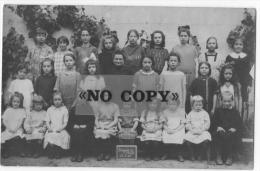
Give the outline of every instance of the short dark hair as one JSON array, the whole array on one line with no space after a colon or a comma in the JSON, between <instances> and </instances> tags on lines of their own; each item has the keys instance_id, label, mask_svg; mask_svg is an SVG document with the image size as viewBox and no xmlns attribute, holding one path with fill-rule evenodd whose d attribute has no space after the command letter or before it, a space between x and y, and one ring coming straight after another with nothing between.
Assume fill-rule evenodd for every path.
<instances>
[{"instance_id":1,"label":"short dark hair","mask_svg":"<svg viewBox=\"0 0 260 171\"><path fill-rule=\"evenodd\" d=\"M181 58L179 54L174 52L171 52L169 55L169 56L167 60L169 61L171 56L176 56L180 64L181 60Z\"/></svg>"},{"instance_id":2,"label":"short dark hair","mask_svg":"<svg viewBox=\"0 0 260 171\"><path fill-rule=\"evenodd\" d=\"M208 66L209 70L208 76L212 75L211 74L211 67L210 63L206 62L207 61L203 61L199 63L198 70L198 75L201 76L200 69L200 67L204 64Z\"/></svg>"},{"instance_id":3,"label":"short dark hair","mask_svg":"<svg viewBox=\"0 0 260 171\"><path fill-rule=\"evenodd\" d=\"M147 58L149 58L152 62L152 69L154 67L155 63L154 59L153 58L153 57L145 55L145 56L142 57L140 61L140 65L142 69L142 64L144 59Z\"/></svg>"},{"instance_id":4,"label":"short dark hair","mask_svg":"<svg viewBox=\"0 0 260 171\"><path fill-rule=\"evenodd\" d=\"M113 60L116 54L117 55L122 55L124 60L125 61L126 61L126 57L124 52L120 50L116 50L113 54Z\"/></svg>"},{"instance_id":5,"label":"short dark hair","mask_svg":"<svg viewBox=\"0 0 260 171\"><path fill-rule=\"evenodd\" d=\"M182 32L186 32L190 38L191 34L190 31L190 28L187 24L187 26L179 26L178 29L178 35L179 37Z\"/></svg>"},{"instance_id":6,"label":"short dark hair","mask_svg":"<svg viewBox=\"0 0 260 171\"><path fill-rule=\"evenodd\" d=\"M100 72L99 68L99 64L96 60L90 59L85 63L85 72L88 76L90 74L88 70L88 66L91 65L95 65L96 67L96 75L99 76Z\"/></svg>"},{"instance_id":7,"label":"short dark hair","mask_svg":"<svg viewBox=\"0 0 260 171\"><path fill-rule=\"evenodd\" d=\"M63 103L63 95L61 91L57 91L57 90L53 92L52 97L52 98L51 102L54 106L53 99L55 95L59 95L61 98Z\"/></svg>"},{"instance_id":8,"label":"short dark hair","mask_svg":"<svg viewBox=\"0 0 260 171\"><path fill-rule=\"evenodd\" d=\"M9 105L10 107L14 107L12 106L12 102L14 98L14 97L18 97L20 100L19 108L23 108L23 104L24 98L23 94L18 92L14 92L14 94L12 94L10 98Z\"/></svg>"},{"instance_id":9,"label":"short dark hair","mask_svg":"<svg viewBox=\"0 0 260 171\"><path fill-rule=\"evenodd\" d=\"M110 39L111 40L113 45L112 44L112 49L115 49L116 45L117 42L114 41L112 35L108 35L104 36L104 38L102 40L102 48L105 49L105 41L106 39Z\"/></svg>"},{"instance_id":10,"label":"short dark hair","mask_svg":"<svg viewBox=\"0 0 260 171\"><path fill-rule=\"evenodd\" d=\"M71 52L67 52L69 53L64 54L63 58L63 62L65 62L65 56L69 56L73 58L75 62L76 59L73 53Z\"/></svg>"},{"instance_id":11,"label":"short dark hair","mask_svg":"<svg viewBox=\"0 0 260 171\"><path fill-rule=\"evenodd\" d=\"M28 68L26 64L25 63L21 63L19 64L18 65L16 70L16 74L17 73L21 70L25 69L27 74L28 70Z\"/></svg>"},{"instance_id":12,"label":"short dark hair","mask_svg":"<svg viewBox=\"0 0 260 171\"><path fill-rule=\"evenodd\" d=\"M52 60L53 59L47 58L43 60L40 65L40 72L42 76L44 74L43 67L43 63L47 61L49 61L51 65L52 69L51 72L52 76L56 75L54 73L54 61Z\"/></svg>"},{"instance_id":13,"label":"short dark hair","mask_svg":"<svg viewBox=\"0 0 260 171\"><path fill-rule=\"evenodd\" d=\"M65 42L68 46L69 44L69 39L65 36L60 36L57 40L57 44L58 46L60 42Z\"/></svg>"}]
</instances>

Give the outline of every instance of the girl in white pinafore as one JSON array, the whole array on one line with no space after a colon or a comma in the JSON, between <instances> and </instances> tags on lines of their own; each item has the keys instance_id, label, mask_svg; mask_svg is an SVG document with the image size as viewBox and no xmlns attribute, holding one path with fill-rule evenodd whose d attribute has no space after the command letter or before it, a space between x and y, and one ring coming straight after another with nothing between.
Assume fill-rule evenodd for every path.
<instances>
[{"instance_id":1,"label":"girl in white pinafore","mask_svg":"<svg viewBox=\"0 0 260 171\"><path fill-rule=\"evenodd\" d=\"M16 151L20 153L20 155L24 157L24 147L25 143L23 129L23 124L26 117L26 112L23 106L23 100L24 98L22 94L18 92L14 92L10 99L9 106L5 111L2 116L2 122L5 128L5 129L1 134L1 156L6 159L9 155L9 150L15 146L16 150Z\"/></svg>"},{"instance_id":2,"label":"girl in white pinafore","mask_svg":"<svg viewBox=\"0 0 260 171\"><path fill-rule=\"evenodd\" d=\"M141 116L140 121L142 125L143 131L141 136L140 139L143 143L144 147L144 151L146 154L146 161L148 161L152 159L155 160L159 160L159 146L162 140L162 124L160 120L160 115L161 115L159 111L160 108L159 103L159 99L155 98L153 98L151 102L147 102L147 104L146 109L142 112Z\"/></svg>"},{"instance_id":3,"label":"girl in white pinafore","mask_svg":"<svg viewBox=\"0 0 260 171\"><path fill-rule=\"evenodd\" d=\"M46 112L43 108L48 105L46 104L42 96L36 95L34 95L32 105L33 103L32 110L27 117L24 123L25 135L25 136L27 143L27 154L28 156L32 156L32 154L34 158L36 158L40 155L42 147L43 141L44 136L46 131L46 125L45 121L46 117Z\"/></svg>"},{"instance_id":4,"label":"girl in white pinafore","mask_svg":"<svg viewBox=\"0 0 260 171\"><path fill-rule=\"evenodd\" d=\"M186 140L191 153L191 160L195 160L194 155L194 149L196 148L195 145L199 145L200 152L198 155L200 160L201 156L201 153L206 150L207 154L207 159L209 162L210 158L209 143L211 140L211 134L207 131L210 127L210 120L209 115L203 108L203 99L200 95L196 95L192 97L191 102L192 110L188 115L186 119L186 128L187 132L185 136L185 140Z\"/></svg>"},{"instance_id":5,"label":"girl in white pinafore","mask_svg":"<svg viewBox=\"0 0 260 171\"><path fill-rule=\"evenodd\" d=\"M163 122L163 127L162 140L164 144L164 154L162 158L162 159L166 159L167 158L169 154L173 153L172 148L173 144L176 150L177 150L178 156L178 160L182 162L184 161L182 153L183 153L182 149L182 145L184 141L185 133L185 113L184 109L180 107L180 101L179 99L175 100L169 99L167 103L168 103L167 108L162 112L161 119L162 124Z\"/></svg>"},{"instance_id":6,"label":"girl in white pinafore","mask_svg":"<svg viewBox=\"0 0 260 171\"><path fill-rule=\"evenodd\" d=\"M62 101L62 97L60 92L55 92L53 96L53 103L55 104L48 108L47 113L46 122L48 130L47 130L44 141L44 148L46 148L48 144L50 150L49 151L49 158L60 158L61 148L65 150L70 148L70 136L66 130L65 129L67 125L69 116L68 111L65 105L63 105Z\"/></svg>"}]
</instances>

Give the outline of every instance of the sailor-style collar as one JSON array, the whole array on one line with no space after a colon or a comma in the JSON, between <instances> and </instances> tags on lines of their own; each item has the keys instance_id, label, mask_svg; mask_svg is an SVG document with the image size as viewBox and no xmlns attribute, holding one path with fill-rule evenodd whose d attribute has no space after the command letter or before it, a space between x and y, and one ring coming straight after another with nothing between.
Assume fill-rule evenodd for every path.
<instances>
[{"instance_id":1,"label":"sailor-style collar","mask_svg":"<svg viewBox=\"0 0 260 171\"><path fill-rule=\"evenodd\" d=\"M236 59L240 58L244 58L248 55L247 54L243 52L239 53L232 52L231 54L230 52L230 55L231 57Z\"/></svg>"}]
</instances>

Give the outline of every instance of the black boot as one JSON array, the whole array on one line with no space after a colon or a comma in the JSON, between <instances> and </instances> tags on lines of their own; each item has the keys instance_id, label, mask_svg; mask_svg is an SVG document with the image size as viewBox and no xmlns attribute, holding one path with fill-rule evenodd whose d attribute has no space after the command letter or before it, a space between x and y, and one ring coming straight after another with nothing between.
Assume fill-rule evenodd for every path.
<instances>
[{"instance_id":1,"label":"black boot","mask_svg":"<svg viewBox=\"0 0 260 171\"><path fill-rule=\"evenodd\" d=\"M1 154L2 158L8 158L9 156L9 152L8 143L6 142L2 144L1 145Z\"/></svg>"}]
</instances>

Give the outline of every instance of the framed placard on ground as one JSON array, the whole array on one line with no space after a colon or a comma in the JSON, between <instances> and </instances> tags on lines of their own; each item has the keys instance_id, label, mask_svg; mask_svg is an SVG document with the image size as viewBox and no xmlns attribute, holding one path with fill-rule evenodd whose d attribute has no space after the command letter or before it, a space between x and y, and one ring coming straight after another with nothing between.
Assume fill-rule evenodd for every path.
<instances>
[{"instance_id":1,"label":"framed placard on ground","mask_svg":"<svg viewBox=\"0 0 260 171\"><path fill-rule=\"evenodd\" d=\"M116 159L119 160L137 160L137 146L135 145L117 145L116 148Z\"/></svg>"}]
</instances>

